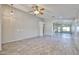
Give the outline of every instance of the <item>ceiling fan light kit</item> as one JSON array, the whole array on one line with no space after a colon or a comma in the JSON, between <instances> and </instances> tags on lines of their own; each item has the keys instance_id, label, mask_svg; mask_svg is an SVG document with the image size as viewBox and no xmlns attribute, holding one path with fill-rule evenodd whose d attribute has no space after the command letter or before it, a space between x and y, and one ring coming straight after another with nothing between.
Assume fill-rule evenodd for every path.
<instances>
[{"instance_id":1,"label":"ceiling fan light kit","mask_svg":"<svg viewBox=\"0 0 79 59\"><path fill-rule=\"evenodd\" d=\"M35 12L34 10L34 14L38 15L39 13L40 12L36 10Z\"/></svg>"}]
</instances>

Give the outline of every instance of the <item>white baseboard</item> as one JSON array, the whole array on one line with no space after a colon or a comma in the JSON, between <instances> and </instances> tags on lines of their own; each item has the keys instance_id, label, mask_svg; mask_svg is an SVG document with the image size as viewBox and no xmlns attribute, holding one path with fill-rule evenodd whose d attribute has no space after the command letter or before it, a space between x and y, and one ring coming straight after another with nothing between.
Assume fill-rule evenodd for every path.
<instances>
[{"instance_id":1,"label":"white baseboard","mask_svg":"<svg viewBox=\"0 0 79 59\"><path fill-rule=\"evenodd\" d=\"M5 42L2 42L2 44L7 44L5 43L13 42L25 39L30 39L35 38L40 36L31 36L33 37L30 37L26 38L28 37L18 39Z\"/></svg>"}]
</instances>

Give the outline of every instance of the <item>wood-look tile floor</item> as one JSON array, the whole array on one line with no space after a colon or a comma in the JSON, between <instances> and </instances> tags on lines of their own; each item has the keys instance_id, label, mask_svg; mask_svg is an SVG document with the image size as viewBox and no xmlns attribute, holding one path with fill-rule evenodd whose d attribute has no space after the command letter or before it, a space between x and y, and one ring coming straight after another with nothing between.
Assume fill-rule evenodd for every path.
<instances>
[{"instance_id":1,"label":"wood-look tile floor","mask_svg":"<svg viewBox=\"0 0 79 59\"><path fill-rule=\"evenodd\" d=\"M0 55L78 55L79 53L79 52L75 46L74 41L71 35L66 35L62 34L64 35L57 34L59 35L47 36L34 38L30 39L26 39L14 42L12 42L4 44L3 43L3 47L2 45L3 49L0 53Z\"/></svg>"}]
</instances>

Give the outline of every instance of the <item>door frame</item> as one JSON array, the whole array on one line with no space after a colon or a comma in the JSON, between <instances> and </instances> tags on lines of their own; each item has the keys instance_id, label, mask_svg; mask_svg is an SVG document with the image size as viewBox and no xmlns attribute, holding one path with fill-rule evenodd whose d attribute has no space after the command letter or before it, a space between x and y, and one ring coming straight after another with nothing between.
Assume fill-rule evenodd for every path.
<instances>
[{"instance_id":1,"label":"door frame","mask_svg":"<svg viewBox=\"0 0 79 59\"><path fill-rule=\"evenodd\" d=\"M1 40L2 42L2 36L1 38L2 35L1 30L2 32L1 27L2 27L1 24L1 19L0 22L0 50L2 50L2 44Z\"/></svg>"}]
</instances>

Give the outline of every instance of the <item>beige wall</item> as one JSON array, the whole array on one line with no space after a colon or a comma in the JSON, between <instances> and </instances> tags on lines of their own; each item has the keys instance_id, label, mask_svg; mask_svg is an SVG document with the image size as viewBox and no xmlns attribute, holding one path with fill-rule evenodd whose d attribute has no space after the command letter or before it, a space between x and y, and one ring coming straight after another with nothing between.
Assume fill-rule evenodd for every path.
<instances>
[{"instance_id":1,"label":"beige wall","mask_svg":"<svg viewBox=\"0 0 79 59\"><path fill-rule=\"evenodd\" d=\"M24 12L17 9L14 9L14 15L11 15L10 12L11 7L10 7L6 5L6 7L4 4L3 9L3 38L2 42L5 43L9 42L23 39L28 38L39 36L39 26L38 22L39 18L36 17L28 14Z\"/></svg>"}]
</instances>

